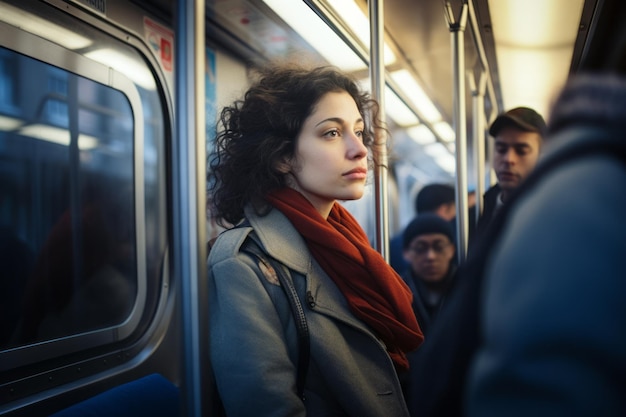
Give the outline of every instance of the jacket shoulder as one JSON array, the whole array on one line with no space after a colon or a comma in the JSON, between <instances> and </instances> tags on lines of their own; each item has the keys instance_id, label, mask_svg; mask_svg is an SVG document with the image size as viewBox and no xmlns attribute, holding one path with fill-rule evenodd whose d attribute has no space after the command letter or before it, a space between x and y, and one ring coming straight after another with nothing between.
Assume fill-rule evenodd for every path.
<instances>
[{"instance_id":1,"label":"jacket shoulder","mask_svg":"<svg viewBox=\"0 0 626 417\"><path fill-rule=\"evenodd\" d=\"M231 258L237 254L241 249L246 239L250 234L254 228L247 226L249 227L236 227L223 231L213 242L209 242L208 247L208 264L212 265L226 259Z\"/></svg>"}]
</instances>

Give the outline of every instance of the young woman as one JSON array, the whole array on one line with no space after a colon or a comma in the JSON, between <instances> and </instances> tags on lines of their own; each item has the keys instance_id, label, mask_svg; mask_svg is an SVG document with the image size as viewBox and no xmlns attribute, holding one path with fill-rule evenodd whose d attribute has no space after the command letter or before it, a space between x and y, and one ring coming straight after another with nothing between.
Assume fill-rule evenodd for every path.
<instances>
[{"instance_id":1,"label":"young woman","mask_svg":"<svg viewBox=\"0 0 626 417\"><path fill-rule=\"evenodd\" d=\"M265 69L243 98L221 112L221 126L209 164L210 205L212 214L225 225L239 225L221 234L213 246L208 260L210 332L210 358L219 393L228 416L342 416L377 417L408 416L397 373L408 369L406 353L418 348L423 338L411 307L412 294L402 280L372 247L360 225L337 201L358 199L363 195L368 171L368 151L377 129L381 129L377 103L359 89L355 81L331 67L308 69L284 66ZM294 315L272 269L245 251L251 240L268 256L287 269L304 308L310 339L310 353L302 397L297 390L299 347Z\"/></svg>"}]
</instances>

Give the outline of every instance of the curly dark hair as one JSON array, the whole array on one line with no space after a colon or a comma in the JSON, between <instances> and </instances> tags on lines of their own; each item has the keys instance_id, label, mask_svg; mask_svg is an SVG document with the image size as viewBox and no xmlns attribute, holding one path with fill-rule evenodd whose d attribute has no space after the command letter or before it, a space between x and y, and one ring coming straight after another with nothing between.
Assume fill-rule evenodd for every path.
<instances>
[{"instance_id":1,"label":"curly dark hair","mask_svg":"<svg viewBox=\"0 0 626 417\"><path fill-rule=\"evenodd\" d=\"M244 205L250 204L259 213L267 212L269 207L264 198L269 192L286 186L287 175L279 170L279 164L295 154L295 142L307 117L315 110L315 106L326 93L345 91L352 96L365 123L363 138L366 147L371 148L378 131L385 129L379 118L379 105L368 93L361 90L355 80L333 67L319 67L312 69L291 65L260 68L258 78L245 94L243 100L238 100L221 111L214 147L209 155L207 181L208 191L207 205L212 215L221 226L235 225L244 218ZM370 151L371 161L375 163L375 156Z\"/></svg>"}]
</instances>

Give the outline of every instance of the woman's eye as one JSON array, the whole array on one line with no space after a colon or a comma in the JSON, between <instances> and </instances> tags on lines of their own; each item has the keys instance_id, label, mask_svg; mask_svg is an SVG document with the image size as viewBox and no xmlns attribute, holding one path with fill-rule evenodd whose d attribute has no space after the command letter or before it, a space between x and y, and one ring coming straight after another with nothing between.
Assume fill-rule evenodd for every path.
<instances>
[{"instance_id":1,"label":"woman's eye","mask_svg":"<svg viewBox=\"0 0 626 417\"><path fill-rule=\"evenodd\" d=\"M356 130L355 135L360 138L364 137L363 136L363 133L365 133L361 130L357 131Z\"/></svg>"},{"instance_id":2,"label":"woman's eye","mask_svg":"<svg viewBox=\"0 0 626 417\"><path fill-rule=\"evenodd\" d=\"M328 131L324 134L324 136L329 137L335 137L339 136L339 131L337 129L333 129Z\"/></svg>"}]
</instances>

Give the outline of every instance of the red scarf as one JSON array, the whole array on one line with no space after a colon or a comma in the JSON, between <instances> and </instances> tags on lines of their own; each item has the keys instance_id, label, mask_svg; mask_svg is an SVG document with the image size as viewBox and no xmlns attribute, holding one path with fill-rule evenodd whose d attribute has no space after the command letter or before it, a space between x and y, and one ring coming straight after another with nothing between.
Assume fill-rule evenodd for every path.
<instances>
[{"instance_id":1,"label":"red scarf","mask_svg":"<svg viewBox=\"0 0 626 417\"><path fill-rule=\"evenodd\" d=\"M365 233L356 220L341 204L335 203L326 221L302 194L291 188L284 188L271 193L268 197L269 202L284 214L303 237L312 255L331 278L346 298L353 314L369 325L385 344L388 352L396 367L404 370L408 369L408 361L405 353L415 350L423 341L423 336L412 308L412 292L399 276L371 246Z\"/></svg>"}]
</instances>

